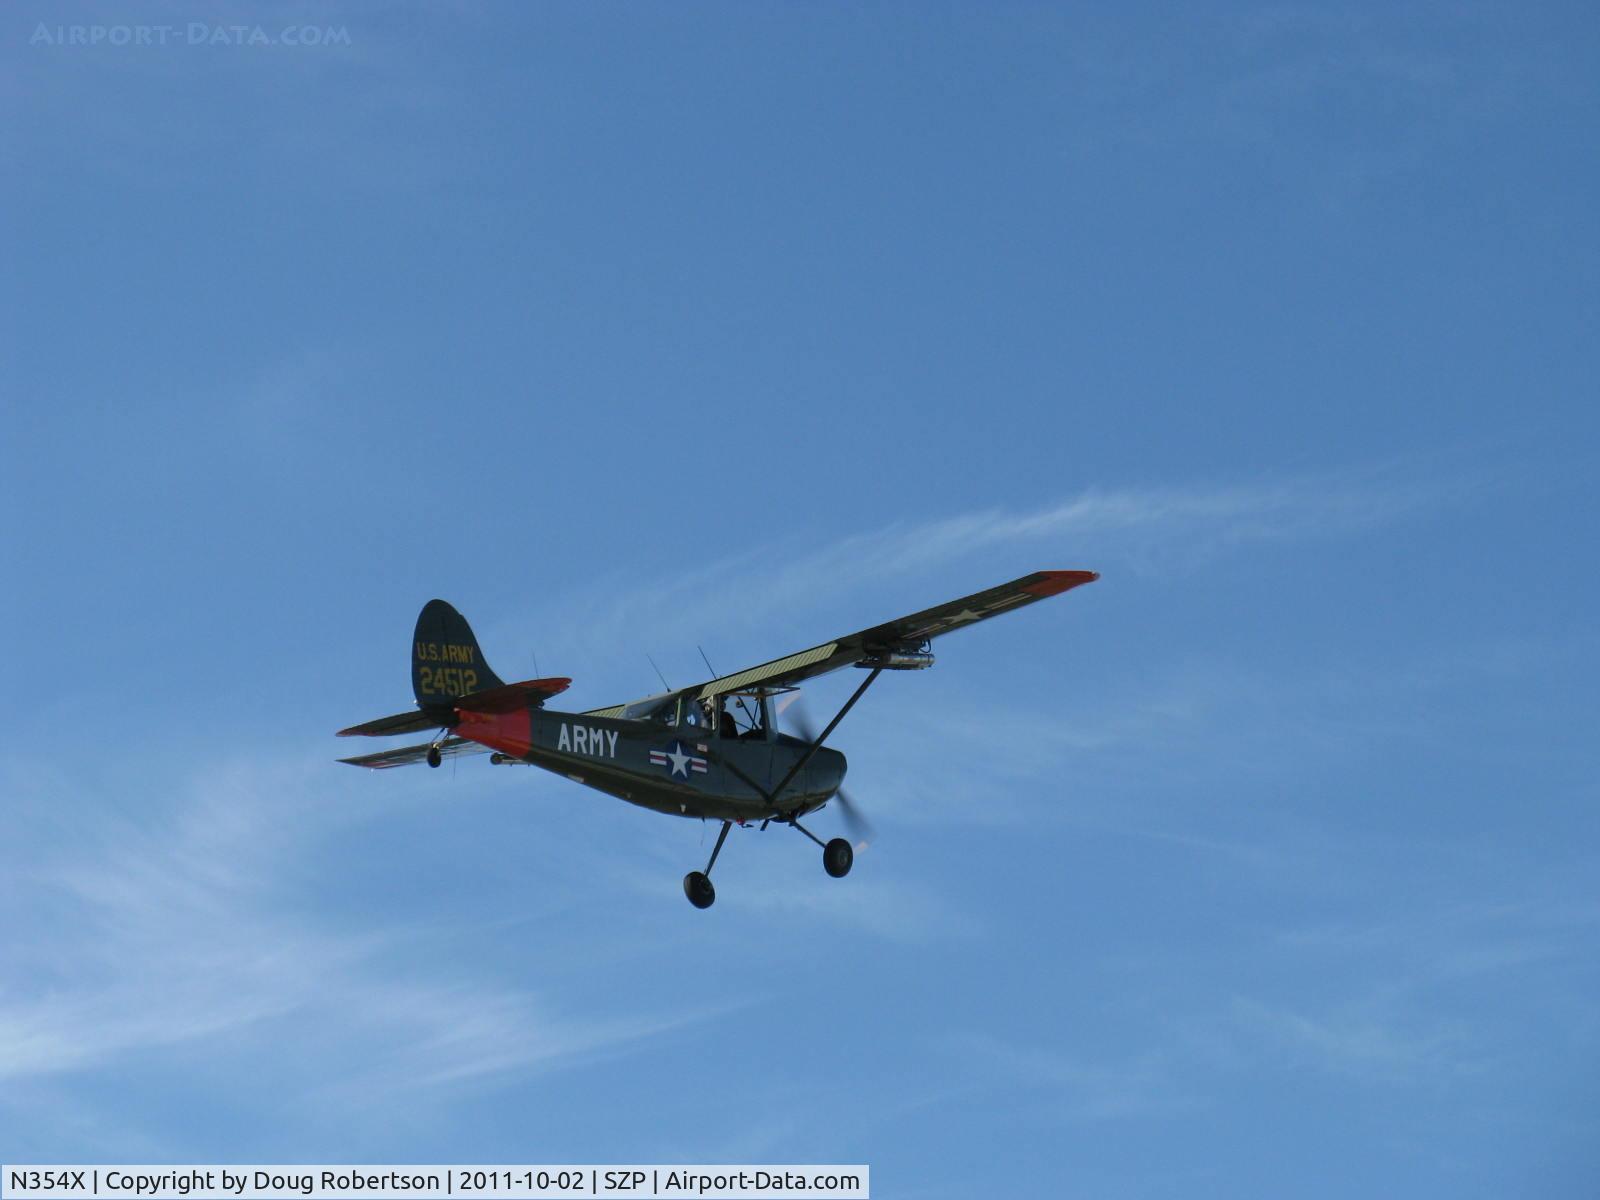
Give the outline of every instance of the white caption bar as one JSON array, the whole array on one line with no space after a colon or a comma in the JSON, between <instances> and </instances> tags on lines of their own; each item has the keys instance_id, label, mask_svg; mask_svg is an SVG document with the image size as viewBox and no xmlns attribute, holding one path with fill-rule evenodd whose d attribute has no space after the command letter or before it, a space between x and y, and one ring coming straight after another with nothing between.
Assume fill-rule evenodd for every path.
<instances>
[{"instance_id":1,"label":"white caption bar","mask_svg":"<svg viewBox=\"0 0 1600 1200\"><path fill-rule=\"evenodd\" d=\"M647 1200L870 1200L869 1169L867 1165L651 1165L478 1165L428 1166L406 1165L33 1165L0 1167L0 1197L4 1200L264 1200L281 1197L302 1197L311 1200L378 1200L389 1196L406 1200L564 1200L575 1197L622 1197Z\"/></svg>"}]
</instances>

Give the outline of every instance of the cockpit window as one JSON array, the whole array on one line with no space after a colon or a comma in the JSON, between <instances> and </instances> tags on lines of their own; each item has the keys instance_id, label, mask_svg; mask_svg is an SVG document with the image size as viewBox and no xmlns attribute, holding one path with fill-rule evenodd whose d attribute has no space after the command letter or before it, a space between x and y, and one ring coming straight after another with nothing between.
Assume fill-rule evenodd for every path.
<instances>
[{"instance_id":1,"label":"cockpit window","mask_svg":"<svg viewBox=\"0 0 1600 1200\"><path fill-rule=\"evenodd\" d=\"M717 702L720 706L719 737L733 739L764 740L766 736L765 723L765 710L760 696L755 694L737 693L728 693L719 697Z\"/></svg>"},{"instance_id":2,"label":"cockpit window","mask_svg":"<svg viewBox=\"0 0 1600 1200\"><path fill-rule=\"evenodd\" d=\"M625 719L647 721L657 724L671 726L676 725L680 698L674 695L651 698L637 702L625 708L622 715Z\"/></svg>"},{"instance_id":3,"label":"cockpit window","mask_svg":"<svg viewBox=\"0 0 1600 1200\"><path fill-rule=\"evenodd\" d=\"M679 693L637 701L623 709L622 715L625 719L636 720L669 727L686 727L703 736L715 736L732 739L763 740L767 738L767 701L756 693L730 693L702 700L692 695Z\"/></svg>"}]
</instances>

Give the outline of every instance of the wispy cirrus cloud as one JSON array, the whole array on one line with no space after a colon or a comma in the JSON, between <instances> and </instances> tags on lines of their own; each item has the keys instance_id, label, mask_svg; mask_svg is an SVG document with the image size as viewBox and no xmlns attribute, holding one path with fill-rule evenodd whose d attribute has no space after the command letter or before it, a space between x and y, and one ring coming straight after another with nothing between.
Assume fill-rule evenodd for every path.
<instances>
[{"instance_id":1,"label":"wispy cirrus cloud","mask_svg":"<svg viewBox=\"0 0 1600 1200\"><path fill-rule=\"evenodd\" d=\"M1424 1075L1470 1070L1475 1052L1474 1031L1464 1022L1439 1017L1412 1007L1339 1011L1321 1012L1239 996L1232 1004L1231 1015L1242 1037L1249 1041L1257 1057L1281 1055L1330 1072L1358 1078L1412 1083Z\"/></svg>"},{"instance_id":2,"label":"wispy cirrus cloud","mask_svg":"<svg viewBox=\"0 0 1600 1200\"><path fill-rule=\"evenodd\" d=\"M897 825L995 828L1067 824L1186 844L1270 868L1309 852L1318 839L1305 830L1293 840L1282 822L1293 819L1294 808L1257 811L1237 798L1261 790L1305 789L1307 776L1339 771L1352 754L1425 755L1454 732L1446 723L1492 720L1510 696L1536 691L1543 672L1572 652L1576 645L1497 637L1443 648L1420 647L1405 655L1343 652L1330 656L1313 645L1294 657L1275 645L1268 654L1190 649L1179 659L1097 679L1093 686L1066 685L1043 705L1036 698L1014 699L990 686L937 691L943 681L917 680L917 688L936 688L929 703L869 706L851 718L868 732L851 745L852 784L876 814ZM1506 751L1491 742L1474 750L1489 765ZM982 754L951 755L948 746L981 744ZM1248 827L1223 820L1248 811ZM1553 739L1547 751L1555 762L1563 746Z\"/></svg>"},{"instance_id":3,"label":"wispy cirrus cloud","mask_svg":"<svg viewBox=\"0 0 1600 1200\"><path fill-rule=\"evenodd\" d=\"M1534 1049L1555 1030L1567 1054L1592 1054L1600 1018L1592 993L1595 911L1552 893L1471 904L1432 902L1416 915L1337 925L1285 925L1264 944L1251 933L1237 941L1224 929L1201 956L1179 946L1136 958L1090 960L1084 967L1139 981L1139 993L1156 1017L1137 1024L1138 1036L1086 1048L1069 1033L1048 1025L1030 1036L958 1029L939 1039L936 1049L961 1070L965 1091L1000 1089L1030 1095L1029 1108L1062 1122L1148 1116L1206 1106L1219 1088L1241 1080L1273 1078L1284 1071L1316 1075L1365 1095L1435 1093L1444 1088L1476 1088L1520 1059L1524 1069L1538 1070ZM1499 1107L1504 1097L1484 1091L1484 1102ZM1237 966L1217 970L1233 954Z\"/></svg>"},{"instance_id":4,"label":"wispy cirrus cloud","mask_svg":"<svg viewBox=\"0 0 1600 1200\"><path fill-rule=\"evenodd\" d=\"M1121 1061L1083 1061L1068 1054L1055 1044L1027 1044L985 1032L951 1034L942 1039L938 1048L973 1074L975 1087L1021 1090L1040 1094L1039 1109L1065 1121L1091 1121L1148 1116L1193 1107L1194 1103L1173 1075L1166 1050L1144 1049Z\"/></svg>"},{"instance_id":5,"label":"wispy cirrus cloud","mask_svg":"<svg viewBox=\"0 0 1600 1200\"><path fill-rule=\"evenodd\" d=\"M8 768L4 791L12 800L3 817L7 843L31 846L31 862L3 885L8 920L0 937L0 1075L12 1093L62 1074L109 1067L133 1055L224 1052L239 1062L266 1056L292 1093L325 1095L330 1076L371 1096L461 1087L513 1073L559 1068L604 1055L728 1009L569 1011L538 991L443 954L419 963L411 951L427 933L401 918L387 920L306 904L313 863L322 845L374 818L374 811L328 790L326 764L243 760L198 772L177 796L141 795L137 813L95 799L93 782L56 769ZM300 1056L274 1053L274 1046L297 1046Z\"/></svg>"},{"instance_id":6,"label":"wispy cirrus cloud","mask_svg":"<svg viewBox=\"0 0 1600 1200\"><path fill-rule=\"evenodd\" d=\"M972 938L982 933L982 921L930 887L902 880L862 878L847 888L818 886L814 869L771 888L753 891L740 899L743 906L780 919L821 920L895 942L925 944Z\"/></svg>"},{"instance_id":7,"label":"wispy cirrus cloud","mask_svg":"<svg viewBox=\"0 0 1600 1200\"><path fill-rule=\"evenodd\" d=\"M503 625L505 641L538 627L542 644L579 659L642 643L695 643L706 639L711 624L721 636L768 628L803 599L814 610L876 585L1026 550L1030 567L1091 567L1157 576L1189 571L1247 545L1296 542L1347 536L1443 507L1482 486L1476 478L1408 463L1387 464L1254 483L1140 488L1089 488L1054 503L1030 509L994 507L916 522L898 521L807 548L772 538L750 551L641 579L636 573L616 575L548 596L534 621L526 613Z\"/></svg>"}]
</instances>

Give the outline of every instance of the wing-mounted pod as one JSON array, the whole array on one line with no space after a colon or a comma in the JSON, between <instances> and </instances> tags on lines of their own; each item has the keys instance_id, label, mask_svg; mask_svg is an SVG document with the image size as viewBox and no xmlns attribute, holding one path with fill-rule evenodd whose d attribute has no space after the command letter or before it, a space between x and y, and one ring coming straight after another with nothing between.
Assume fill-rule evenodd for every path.
<instances>
[{"instance_id":1,"label":"wing-mounted pod","mask_svg":"<svg viewBox=\"0 0 1600 1200\"><path fill-rule=\"evenodd\" d=\"M934 666L934 656L931 649L931 640L924 639L917 642L902 642L876 647L869 647L863 658L856 662L855 666L868 669L899 670L919 670Z\"/></svg>"}]
</instances>

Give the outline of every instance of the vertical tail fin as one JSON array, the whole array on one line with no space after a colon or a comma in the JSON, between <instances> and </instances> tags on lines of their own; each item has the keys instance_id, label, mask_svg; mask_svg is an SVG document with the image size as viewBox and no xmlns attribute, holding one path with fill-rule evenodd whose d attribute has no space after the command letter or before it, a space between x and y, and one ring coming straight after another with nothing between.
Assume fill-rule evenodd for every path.
<instances>
[{"instance_id":1,"label":"vertical tail fin","mask_svg":"<svg viewBox=\"0 0 1600 1200\"><path fill-rule=\"evenodd\" d=\"M464 617L445 601L434 599L426 604L419 615L413 639L412 658L413 689L417 704L426 712L442 714L447 720L453 716L454 702L463 696L503 686L502 682L487 664L470 627Z\"/></svg>"}]
</instances>

